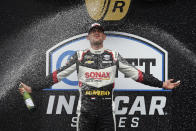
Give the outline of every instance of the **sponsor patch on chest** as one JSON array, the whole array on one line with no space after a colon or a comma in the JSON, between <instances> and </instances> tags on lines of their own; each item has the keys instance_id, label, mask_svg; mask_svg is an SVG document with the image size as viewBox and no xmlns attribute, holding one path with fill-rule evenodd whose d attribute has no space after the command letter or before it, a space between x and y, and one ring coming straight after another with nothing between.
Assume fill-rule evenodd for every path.
<instances>
[{"instance_id":1,"label":"sponsor patch on chest","mask_svg":"<svg viewBox=\"0 0 196 131\"><path fill-rule=\"evenodd\" d=\"M101 79L103 80L104 79L110 79L110 72L86 72L85 75L86 78Z\"/></svg>"},{"instance_id":2,"label":"sponsor patch on chest","mask_svg":"<svg viewBox=\"0 0 196 131\"><path fill-rule=\"evenodd\" d=\"M112 61L102 61L102 63L107 64L108 63L112 63Z\"/></svg>"},{"instance_id":3,"label":"sponsor patch on chest","mask_svg":"<svg viewBox=\"0 0 196 131\"><path fill-rule=\"evenodd\" d=\"M110 55L104 55L103 60L107 60L105 61L110 60Z\"/></svg>"},{"instance_id":4,"label":"sponsor patch on chest","mask_svg":"<svg viewBox=\"0 0 196 131\"><path fill-rule=\"evenodd\" d=\"M86 91L85 94L86 95L101 96L107 96L111 94L110 91L104 91L94 90L90 90L92 91Z\"/></svg>"},{"instance_id":5,"label":"sponsor patch on chest","mask_svg":"<svg viewBox=\"0 0 196 131\"><path fill-rule=\"evenodd\" d=\"M89 61L85 61L85 64L91 64L95 62L93 61L87 60Z\"/></svg>"}]
</instances>

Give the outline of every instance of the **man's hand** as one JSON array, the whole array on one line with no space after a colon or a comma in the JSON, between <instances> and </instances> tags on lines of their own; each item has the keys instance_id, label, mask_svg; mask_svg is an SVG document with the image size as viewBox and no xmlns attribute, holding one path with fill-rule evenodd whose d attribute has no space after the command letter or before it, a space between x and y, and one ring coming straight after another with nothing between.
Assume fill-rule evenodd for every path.
<instances>
[{"instance_id":1,"label":"man's hand","mask_svg":"<svg viewBox=\"0 0 196 131\"><path fill-rule=\"evenodd\" d=\"M25 84L21 82L21 86L24 88L19 88L19 92L23 95L23 94L26 90L28 93L32 93L32 91L31 87L30 87Z\"/></svg>"},{"instance_id":2,"label":"man's hand","mask_svg":"<svg viewBox=\"0 0 196 131\"><path fill-rule=\"evenodd\" d=\"M165 80L167 81L163 82L163 88L168 89L172 89L180 85L180 81L178 81L174 83L172 83L173 79L168 79L170 80Z\"/></svg>"}]
</instances>

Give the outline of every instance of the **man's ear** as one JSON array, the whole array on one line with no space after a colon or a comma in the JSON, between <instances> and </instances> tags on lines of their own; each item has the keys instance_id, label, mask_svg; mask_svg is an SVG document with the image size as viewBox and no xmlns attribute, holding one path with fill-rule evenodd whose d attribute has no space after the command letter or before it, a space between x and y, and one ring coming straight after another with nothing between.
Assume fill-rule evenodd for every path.
<instances>
[{"instance_id":1,"label":"man's ear","mask_svg":"<svg viewBox=\"0 0 196 131\"><path fill-rule=\"evenodd\" d=\"M87 34L86 39L89 40L89 35L88 36Z\"/></svg>"},{"instance_id":2,"label":"man's ear","mask_svg":"<svg viewBox=\"0 0 196 131\"><path fill-rule=\"evenodd\" d=\"M104 34L103 38L104 36L104 41L106 39L106 35Z\"/></svg>"}]
</instances>

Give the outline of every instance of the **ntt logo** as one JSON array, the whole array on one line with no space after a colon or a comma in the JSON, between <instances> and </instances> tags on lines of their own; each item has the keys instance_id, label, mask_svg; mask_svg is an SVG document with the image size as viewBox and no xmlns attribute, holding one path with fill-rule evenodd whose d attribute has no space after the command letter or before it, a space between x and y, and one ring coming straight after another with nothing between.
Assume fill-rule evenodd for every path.
<instances>
[{"instance_id":1,"label":"ntt logo","mask_svg":"<svg viewBox=\"0 0 196 131\"><path fill-rule=\"evenodd\" d=\"M107 36L104 42L104 48L109 49L119 52L128 62L147 74L151 74L160 80L164 82L167 78L168 72L168 56L167 51L162 48L158 45L144 38L131 34L120 32L113 32L105 32ZM87 33L78 35L63 41L59 43L50 49L46 53L46 75L53 72L61 67L65 65L72 55L78 50L82 50L90 47L90 42L86 39ZM161 90L163 89L148 86L134 81L126 76L120 72L118 72L116 77L115 84L115 89L118 90L131 90L129 89L136 90ZM69 76L53 86L52 89L78 89L77 73L76 71ZM106 72L101 74L97 74L97 76L103 76L109 79L109 74ZM92 76L96 78L96 74L88 73L90 74L86 74L86 77L90 77Z\"/></svg>"},{"instance_id":2,"label":"ntt logo","mask_svg":"<svg viewBox=\"0 0 196 131\"><path fill-rule=\"evenodd\" d=\"M125 17L128 11L131 1L132 0L85 0L86 5L87 9L88 12L91 18L97 21L98 20L113 21L120 20Z\"/></svg>"}]
</instances>

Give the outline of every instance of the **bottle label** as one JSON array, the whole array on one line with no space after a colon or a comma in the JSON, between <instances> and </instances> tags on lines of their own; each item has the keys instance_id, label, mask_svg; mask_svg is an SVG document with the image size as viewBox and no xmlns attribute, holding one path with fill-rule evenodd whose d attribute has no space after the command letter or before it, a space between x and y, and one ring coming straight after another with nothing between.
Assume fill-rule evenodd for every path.
<instances>
[{"instance_id":1,"label":"bottle label","mask_svg":"<svg viewBox=\"0 0 196 131\"><path fill-rule=\"evenodd\" d=\"M34 105L34 104L31 98L29 98L25 100L25 105L26 103L27 107L33 107Z\"/></svg>"}]
</instances>

